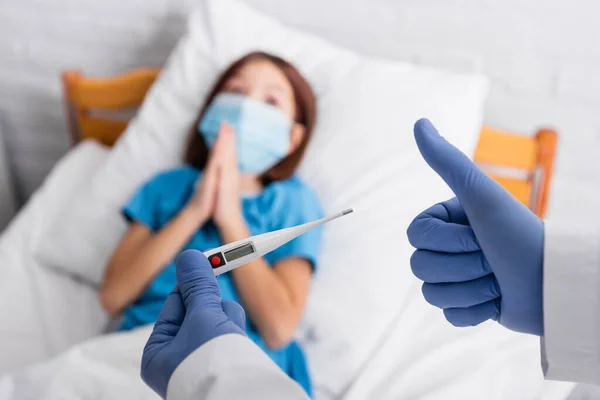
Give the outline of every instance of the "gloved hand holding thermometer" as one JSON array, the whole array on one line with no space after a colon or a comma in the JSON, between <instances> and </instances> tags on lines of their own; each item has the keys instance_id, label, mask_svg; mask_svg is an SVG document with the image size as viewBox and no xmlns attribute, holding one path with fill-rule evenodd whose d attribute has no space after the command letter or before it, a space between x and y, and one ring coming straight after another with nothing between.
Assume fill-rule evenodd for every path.
<instances>
[{"instance_id":1,"label":"gloved hand holding thermometer","mask_svg":"<svg viewBox=\"0 0 600 400\"><path fill-rule=\"evenodd\" d=\"M186 250L176 260L176 272L178 285L168 297L159 315L143 352L141 374L144 381L162 397L166 398L168 382L179 364L203 344L217 337L231 333L245 335L245 313L240 305L231 301L223 301L215 277L247 263L283 245L311 229L352 213L352 208L339 213L304 224L251 237L207 251L207 255L195 250Z\"/></svg>"},{"instance_id":2,"label":"gloved hand holding thermometer","mask_svg":"<svg viewBox=\"0 0 600 400\"><path fill-rule=\"evenodd\" d=\"M186 250L177 258L176 269L178 285L168 297L154 326L153 331L144 349L142 360L141 375L145 382L164 399L165 399L169 380L178 365L189 355L204 343L218 336L231 333L245 335L245 313L240 305L232 301L222 301L220 291L213 270L206 257L201 252L194 250Z\"/></svg>"},{"instance_id":3,"label":"gloved hand holding thermometer","mask_svg":"<svg viewBox=\"0 0 600 400\"><path fill-rule=\"evenodd\" d=\"M543 260L544 226L540 219L496 182L487 176L466 156L440 136L430 121L422 119L417 122L414 129L415 138L421 154L429 165L451 188L456 198L433 206L416 217L409 227L407 232L410 243L417 248L411 259L411 266L414 274L423 281L423 295L429 303L443 309L447 320L456 326L475 326L491 318L514 331L542 336L544 331L543 320Z\"/></svg>"}]
</instances>

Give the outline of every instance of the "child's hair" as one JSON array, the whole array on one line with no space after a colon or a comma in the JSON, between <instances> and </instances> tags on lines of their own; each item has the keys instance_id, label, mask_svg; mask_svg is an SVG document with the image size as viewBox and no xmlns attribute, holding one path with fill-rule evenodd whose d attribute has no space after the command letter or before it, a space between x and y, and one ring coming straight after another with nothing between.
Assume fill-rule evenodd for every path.
<instances>
[{"instance_id":1,"label":"child's hair","mask_svg":"<svg viewBox=\"0 0 600 400\"><path fill-rule=\"evenodd\" d=\"M200 169L204 168L208 159L209 150L202 136L197 131L197 126L210 103L218 93L222 91L224 85L241 67L250 62L263 60L271 62L279 68L286 77L293 89L296 108L296 113L294 121L304 126L305 132L301 142L295 150L277 164L263 174L261 179L264 184L289 178L295 171L303 156L313 131L316 120L316 100L312 89L308 83L295 67L281 58L262 52L252 52L233 63L218 79L209 94L201 110L197 119L191 129L189 141L184 160L188 164Z\"/></svg>"}]
</instances>

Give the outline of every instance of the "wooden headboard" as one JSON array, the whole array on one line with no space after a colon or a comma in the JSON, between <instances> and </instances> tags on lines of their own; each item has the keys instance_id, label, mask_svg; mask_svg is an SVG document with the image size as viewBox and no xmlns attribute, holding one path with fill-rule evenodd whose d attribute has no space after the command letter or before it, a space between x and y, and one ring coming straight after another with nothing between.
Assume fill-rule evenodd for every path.
<instances>
[{"instance_id":1,"label":"wooden headboard","mask_svg":"<svg viewBox=\"0 0 600 400\"><path fill-rule=\"evenodd\" d=\"M112 146L126 127L132 114L142 103L146 94L159 74L161 69L151 68L138 68L117 76L105 78L87 77L77 70L64 71L62 75L65 102L72 144L87 139L95 139L108 146ZM545 216L552 177L558 137L556 131L549 129L541 129L533 135L525 135L496 129L486 126L482 130L474 158L475 162L489 175L501 184L518 199L541 217Z\"/></svg>"}]
</instances>

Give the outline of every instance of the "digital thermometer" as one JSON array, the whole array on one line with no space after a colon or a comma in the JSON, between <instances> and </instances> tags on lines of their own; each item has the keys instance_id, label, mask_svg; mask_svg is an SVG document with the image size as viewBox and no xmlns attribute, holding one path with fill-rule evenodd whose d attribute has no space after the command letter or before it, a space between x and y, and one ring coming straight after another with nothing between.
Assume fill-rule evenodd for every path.
<instances>
[{"instance_id":1,"label":"digital thermometer","mask_svg":"<svg viewBox=\"0 0 600 400\"><path fill-rule=\"evenodd\" d=\"M222 274L263 256L308 231L318 226L353 212L351 208L337 214L304 224L250 237L246 239L241 240L204 252L213 269L215 276Z\"/></svg>"}]
</instances>

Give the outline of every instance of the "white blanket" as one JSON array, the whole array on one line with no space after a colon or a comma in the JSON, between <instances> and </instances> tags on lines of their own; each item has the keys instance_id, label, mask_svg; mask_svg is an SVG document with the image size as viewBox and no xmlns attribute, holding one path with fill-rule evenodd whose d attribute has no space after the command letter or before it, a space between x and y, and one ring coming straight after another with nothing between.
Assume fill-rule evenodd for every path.
<instances>
[{"instance_id":1,"label":"white blanket","mask_svg":"<svg viewBox=\"0 0 600 400\"><path fill-rule=\"evenodd\" d=\"M566 399L572 385L548 382L546 388L532 386L526 387L520 382L523 378L537 381L540 371L530 362L532 347L515 345L516 336L506 335L504 357L513 358L518 351L523 353L523 366L508 362L497 352L488 353L488 345L474 335L450 344L439 342L430 347L431 337L437 335L428 328L425 320L411 312L407 322L390 331L390 337L401 340L392 340L382 344L381 352L375 356L349 392L333 397L317 390L317 399L334 398L347 399L441 399L445 400L460 399ZM142 351L151 330L149 325L132 331L101 336L81 343L48 361L0 378L0 400L61 400L66 399L89 400L144 399L155 400L160 398L142 382L139 374ZM453 368L453 364L460 365L462 355L474 360L472 368ZM471 357L474 352L481 353L482 357ZM496 328L495 324L489 324L490 332ZM516 369L509 373L506 368ZM421 333L414 331L418 327ZM425 341L419 339L424 335Z\"/></svg>"},{"instance_id":2,"label":"white blanket","mask_svg":"<svg viewBox=\"0 0 600 400\"><path fill-rule=\"evenodd\" d=\"M76 346L48 361L24 369L11 375L7 375L0 379L0 400L61 400L72 399L83 400L150 399L155 400L160 398L144 384L140 377L140 365L143 348L152 327L143 327L133 331L102 336L86 341Z\"/></svg>"},{"instance_id":3,"label":"white blanket","mask_svg":"<svg viewBox=\"0 0 600 400\"><path fill-rule=\"evenodd\" d=\"M39 241L46 240L43 233L56 212L74 191L76 187L94 171L108 154L106 149L94 142L87 142L80 145L70 152L57 164L43 184L0 237L0 322L0 374L46 359L64 350L73 344L102 332L108 321L98 302L95 289L43 265L33 255L33 248Z\"/></svg>"}]
</instances>

